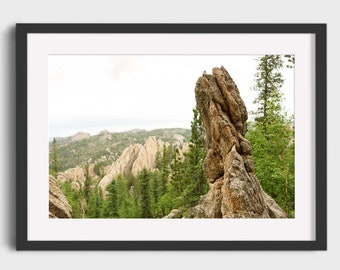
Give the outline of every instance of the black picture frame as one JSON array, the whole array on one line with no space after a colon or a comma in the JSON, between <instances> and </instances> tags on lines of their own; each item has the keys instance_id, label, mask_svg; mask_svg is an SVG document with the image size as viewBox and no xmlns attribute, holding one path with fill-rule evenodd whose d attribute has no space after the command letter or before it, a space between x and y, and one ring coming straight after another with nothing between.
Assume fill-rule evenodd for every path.
<instances>
[{"instance_id":1,"label":"black picture frame","mask_svg":"<svg viewBox=\"0 0 340 270\"><path fill-rule=\"evenodd\" d=\"M17 174L16 187L16 244L17 250L327 250L327 223L326 184L327 174L326 167L327 163L326 104L326 24L17 24L16 29L16 155ZM124 33L157 34L178 33L185 34L200 33L223 34L229 33L238 34L254 33L269 34L301 34L306 33L315 35L315 102L315 145L311 146L315 148L315 188L315 240L311 241L202 241L75 241L36 241L28 240L27 229L28 212L27 208L28 198L27 194L28 190L27 181L28 174L27 165L27 130L28 126L27 115L27 81L28 75L27 44L28 34L43 34L62 33L66 34L89 33Z\"/></svg>"}]
</instances>

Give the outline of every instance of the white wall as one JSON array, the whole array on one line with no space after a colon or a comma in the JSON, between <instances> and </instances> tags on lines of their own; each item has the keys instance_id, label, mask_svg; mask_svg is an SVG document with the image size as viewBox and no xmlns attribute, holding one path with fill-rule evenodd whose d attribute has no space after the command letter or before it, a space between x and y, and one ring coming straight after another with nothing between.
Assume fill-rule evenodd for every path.
<instances>
[{"instance_id":1,"label":"white wall","mask_svg":"<svg viewBox=\"0 0 340 270\"><path fill-rule=\"evenodd\" d=\"M168 269L188 267L192 269L232 268L241 269L251 268L256 269L279 269L296 268L296 264L305 269L332 269L331 265L338 265L340 235L339 231L340 223L337 198L340 187L340 183L336 176L338 145L335 141L339 132L337 117L339 94L339 85L337 84L340 41L338 32L339 20L337 1L299 1L293 0L277 1L251 0L247 1L235 0L233 2L209 0L189 1L180 0L162 1L157 0L143 1L114 1L62 0L56 1L36 0L24 1L16 0L8 1L2 0L0 4L0 118L1 125L0 144L0 246L1 269L71 269L72 265L78 269L94 269L101 266L143 269ZM226 23L328 23L328 29L328 146L328 184L328 251L324 252L188 252L21 252L15 251L15 101L15 23L116 23L137 23L141 22Z\"/></svg>"}]
</instances>

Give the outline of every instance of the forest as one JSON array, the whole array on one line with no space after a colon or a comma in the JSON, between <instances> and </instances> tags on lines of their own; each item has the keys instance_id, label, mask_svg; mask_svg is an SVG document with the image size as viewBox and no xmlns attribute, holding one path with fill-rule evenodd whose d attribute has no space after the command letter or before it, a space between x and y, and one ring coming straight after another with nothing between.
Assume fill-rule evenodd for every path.
<instances>
[{"instance_id":1,"label":"forest","mask_svg":"<svg viewBox=\"0 0 340 270\"><path fill-rule=\"evenodd\" d=\"M189 150L183 159L179 154L178 148L171 144L163 147L163 151L156 154L156 165L154 171L143 169L136 177L132 174L124 175L118 175L108 186L105 193L97 186L98 182L89 176L87 165L84 183L79 190L73 189L70 180L60 184L61 188L72 207L72 216L75 218L160 218L165 216L173 209L182 209L185 216L185 210L196 202L202 194L207 192L208 186L203 173L202 164L205 154L202 138L202 129L198 112L194 109L194 119L192 122L191 137ZM53 157L57 160L57 154ZM94 170L99 172L99 168Z\"/></svg>"},{"instance_id":2,"label":"forest","mask_svg":"<svg viewBox=\"0 0 340 270\"><path fill-rule=\"evenodd\" d=\"M105 190L100 189L97 180L90 177L89 164L85 164L85 181L79 184L80 188L76 190L70 181L59 182L60 188L65 195L72 208L72 218L162 218L174 209L178 209L178 218L187 217L189 208L193 206L200 200L201 196L208 192L209 186L205 177L203 167L206 151L202 121L198 110L194 107L189 146L189 150L182 156L179 152L179 146L171 143L156 154L155 168L151 170L143 169L135 176L131 174L120 174L114 178ZM258 105L256 111L248 112L252 116L248 124L246 139L250 141L255 167L255 173L264 191L273 198L290 219L295 217L295 203L294 152L295 147L294 136L294 115L288 115L283 108L284 99L281 89L284 81L281 71L286 68L294 68L295 60L294 55L265 55L258 58L258 65L254 80L253 90L257 92L257 97L253 102ZM57 142L54 138L50 148L50 174L57 178L60 168L61 153L58 149ZM107 163L97 163L94 170L98 176L103 177L103 167Z\"/></svg>"}]
</instances>

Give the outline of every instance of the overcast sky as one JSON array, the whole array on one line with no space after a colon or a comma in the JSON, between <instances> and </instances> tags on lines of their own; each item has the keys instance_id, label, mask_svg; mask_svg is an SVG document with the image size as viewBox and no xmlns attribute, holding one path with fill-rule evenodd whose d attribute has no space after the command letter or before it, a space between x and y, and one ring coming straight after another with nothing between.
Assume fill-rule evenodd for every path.
<instances>
[{"instance_id":1,"label":"overcast sky","mask_svg":"<svg viewBox=\"0 0 340 270\"><path fill-rule=\"evenodd\" d=\"M255 110L256 106L253 102L257 94L252 88L259 56L255 55L202 55L196 56L132 55L128 56L100 55L52 55L48 57L49 76L48 81L49 137L70 136L80 131L96 134L105 129L112 132L116 132L139 128L148 129L177 127L190 128L190 122L193 116L192 110L195 105L195 97L194 93L195 83L204 70L210 74L213 67L224 66L229 72L239 89L248 111ZM294 94L294 69L285 69L282 71L285 81L283 89L285 100L283 105L289 113L293 114Z\"/></svg>"}]
</instances>

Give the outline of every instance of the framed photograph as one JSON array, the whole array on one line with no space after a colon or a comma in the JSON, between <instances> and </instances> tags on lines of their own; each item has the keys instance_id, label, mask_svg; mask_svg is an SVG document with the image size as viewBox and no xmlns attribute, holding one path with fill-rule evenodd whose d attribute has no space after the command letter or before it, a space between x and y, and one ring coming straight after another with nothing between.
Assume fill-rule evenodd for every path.
<instances>
[{"instance_id":1,"label":"framed photograph","mask_svg":"<svg viewBox=\"0 0 340 270\"><path fill-rule=\"evenodd\" d=\"M327 250L326 163L326 24L16 24L17 140L17 250Z\"/></svg>"}]
</instances>

